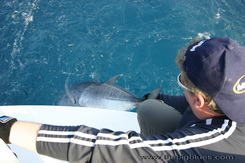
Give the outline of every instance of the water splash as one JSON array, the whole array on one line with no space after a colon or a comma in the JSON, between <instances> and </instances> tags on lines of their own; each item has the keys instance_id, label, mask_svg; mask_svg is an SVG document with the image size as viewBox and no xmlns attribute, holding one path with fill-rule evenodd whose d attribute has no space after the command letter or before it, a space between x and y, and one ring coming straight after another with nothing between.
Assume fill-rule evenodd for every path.
<instances>
[{"instance_id":1,"label":"water splash","mask_svg":"<svg viewBox=\"0 0 245 163\"><path fill-rule=\"evenodd\" d=\"M38 10L38 4L40 0L36 0L32 3L28 2L28 5L24 4L24 2L20 3L20 7L21 5L25 6L30 7L22 11L14 11L12 18L16 20L21 22L23 20L22 27L23 25L22 29L17 32L14 42L13 41L12 51L10 54L11 58L12 56L13 61L17 55L21 53L22 47L23 49L22 43L24 39L25 34L28 29L30 23L33 22L34 16L34 12L37 8ZM18 68L20 66L16 66L15 63L12 63L12 67L14 68ZM20 64L17 65L20 65L21 68L24 64L19 61ZM17 16L21 15L22 19Z\"/></svg>"},{"instance_id":2,"label":"water splash","mask_svg":"<svg viewBox=\"0 0 245 163\"><path fill-rule=\"evenodd\" d=\"M198 33L198 35L200 38L209 39L211 38L211 34L209 32L206 32L202 33Z\"/></svg>"}]
</instances>

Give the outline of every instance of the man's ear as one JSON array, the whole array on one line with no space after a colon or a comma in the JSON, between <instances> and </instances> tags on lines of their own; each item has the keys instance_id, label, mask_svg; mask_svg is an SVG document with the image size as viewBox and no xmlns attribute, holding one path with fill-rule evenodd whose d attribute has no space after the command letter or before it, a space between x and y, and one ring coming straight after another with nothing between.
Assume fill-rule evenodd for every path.
<instances>
[{"instance_id":1,"label":"man's ear","mask_svg":"<svg viewBox=\"0 0 245 163\"><path fill-rule=\"evenodd\" d=\"M194 102L195 100L194 105L197 109L200 109L204 107L205 105L206 107L206 102L204 98L200 95L195 95L195 99Z\"/></svg>"}]
</instances>

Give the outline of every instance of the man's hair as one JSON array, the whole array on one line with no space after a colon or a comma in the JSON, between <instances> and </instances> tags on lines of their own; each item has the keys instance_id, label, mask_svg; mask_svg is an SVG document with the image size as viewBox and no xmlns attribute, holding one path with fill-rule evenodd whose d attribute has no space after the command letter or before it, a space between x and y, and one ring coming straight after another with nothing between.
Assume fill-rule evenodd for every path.
<instances>
[{"instance_id":1,"label":"man's hair","mask_svg":"<svg viewBox=\"0 0 245 163\"><path fill-rule=\"evenodd\" d=\"M185 70L184 72L183 64L185 60L185 54L189 47L195 43L199 42L201 39L201 37L197 37L193 40L192 40L190 44L186 47L178 51L178 56L177 54L176 60L178 67L182 70L181 77L181 82L188 88L192 90L193 90L194 94L198 94L202 96L203 98L207 100L207 106L213 111L219 114L224 114L217 104L215 102L212 97L195 86L187 76Z\"/></svg>"}]
</instances>

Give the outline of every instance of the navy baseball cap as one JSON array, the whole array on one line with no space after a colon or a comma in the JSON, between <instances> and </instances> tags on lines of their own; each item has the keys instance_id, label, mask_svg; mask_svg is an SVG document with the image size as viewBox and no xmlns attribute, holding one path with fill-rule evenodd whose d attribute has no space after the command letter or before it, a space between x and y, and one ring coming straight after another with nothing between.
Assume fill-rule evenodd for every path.
<instances>
[{"instance_id":1,"label":"navy baseball cap","mask_svg":"<svg viewBox=\"0 0 245 163\"><path fill-rule=\"evenodd\" d=\"M187 50L185 56L185 60L183 64L184 71L186 72L187 76L192 82L195 86L212 97L216 103L227 117L241 124L245 124L245 47L241 46L235 41L229 38L216 37L206 40L202 40L190 46Z\"/></svg>"}]
</instances>

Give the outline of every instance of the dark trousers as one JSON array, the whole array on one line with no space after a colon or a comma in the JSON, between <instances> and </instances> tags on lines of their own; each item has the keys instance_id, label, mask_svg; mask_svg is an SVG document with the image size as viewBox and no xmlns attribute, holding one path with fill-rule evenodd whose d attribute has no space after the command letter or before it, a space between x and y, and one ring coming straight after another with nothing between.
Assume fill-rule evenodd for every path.
<instances>
[{"instance_id":1,"label":"dark trousers","mask_svg":"<svg viewBox=\"0 0 245 163\"><path fill-rule=\"evenodd\" d=\"M159 100L154 99L150 99L143 102L137 107L138 121L140 128L140 133L143 135L152 135L169 133L174 131L177 127L179 123L182 116L179 111L168 105Z\"/></svg>"}]
</instances>

